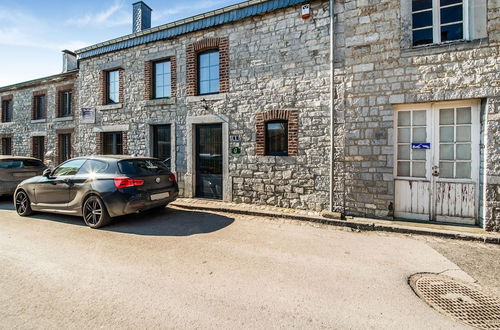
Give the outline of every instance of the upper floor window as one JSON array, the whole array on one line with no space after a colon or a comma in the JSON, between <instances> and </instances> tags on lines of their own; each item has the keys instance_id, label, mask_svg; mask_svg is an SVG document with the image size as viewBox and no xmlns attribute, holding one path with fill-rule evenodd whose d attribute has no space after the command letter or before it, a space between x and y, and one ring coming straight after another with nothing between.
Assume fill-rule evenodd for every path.
<instances>
[{"instance_id":1,"label":"upper floor window","mask_svg":"<svg viewBox=\"0 0 500 330\"><path fill-rule=\"evenodd\" d=\"M120 83L119 75L119 70L113 70L115 71L110 71L106 72L106 103L109 104L115 104L119 103Z\"/></svg>"},{"instance_id":2,"label":"upper floor window","mask_svg":"<svg viewBox=\"0 0 500 330\"><path fill-rule=\"evenodd\" d=\"M200 95L207 94L212 94L219 93L220 89L219 60L219 50L211 50L198 54L198 91Z\"/></svg>"},{"instance_id":3,"label":"upper floor window","mask_svg":"<svg viewBox=\"0 0 500 330\"><path fill-rule=\"evenodd\" d=\"M10 99L6 100L2 100L2 105L1 103L2 109L2 122L11 122L13 117L13 101Z\"/></svg>"},{"instance_id":4,"label":"upper floor window","mask_svg":"<svg viewBox=\"0 0 500 330\"><path fill-rule=\"evenodd\" d=\"M468 28L467 21L467 0L412 0L412 17L413 45L415 46L457 40L467 39Z\"/></svg>"},{"instance_id":5,"label":"upper floor window","mask_svg":"<svg viewBox=\"0 0 500 330\"><path fill-rule=\"evenodd\" d=\"M59 117L68 117L72 115L72 91L68 90L69 91L63 91L59 93Z\"/></svg>"},{"instance_id":6,"label":"upper floor window","mask_svg":"<svg viewBox=\"0 0 500 330\"><path fill-rule=\"evenodd\" d=\"M33 101L34 103L33 108L34 106L33 113L33 119L36 120L41 119L45 119L46 117L46 96L44 95L35 95Z\"/></svg>"},{"instance_id":7,"label":"upper floor window","mask_svg":"<svg viewBox=\"0 0 500 330\"><path fill-rule=\"evenodd\" d=\"M167 60L168 61L163 61L155 62L154 65L153 84L153 88L154 98L166 98L171 97L172 78L171 65L171 61Z\"/></svg>"},{"instance_id":8,"label":"upper floor window","mask_svg":"<svg viewBox=\"0 0 500 330\"><path fill-rule=\"evenodd\" d=\"M276 121L266 122L265 134L266 138L266 155L275 156L288 156L288 121L284 120L280 120Z\"/></svg>"}]
</instances>

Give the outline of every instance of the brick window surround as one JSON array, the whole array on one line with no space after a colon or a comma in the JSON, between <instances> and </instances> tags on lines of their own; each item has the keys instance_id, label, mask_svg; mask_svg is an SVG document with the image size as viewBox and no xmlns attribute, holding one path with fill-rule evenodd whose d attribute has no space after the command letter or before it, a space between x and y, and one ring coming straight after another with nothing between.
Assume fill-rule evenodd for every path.
<instances>
[{"instance_id":1,"label":"brick window surround","mask_svg":"<svg viewBox=\"0 0 500 330\"><path fill-rule=\"evenodd\" d=\"M187 48L187 71L186 75L187 89L187 96L193 96L198 95L198 54L205 51L213 49L219 49L219 69L220 89L219 93L227 93L229 90L229 37L223 37L221 38L207 38L191 44Z\"/></svg>"},{"instance_id":2,"label":"brick window surround","mask_svg":"<svg viewBox=\"0 0 500 330\"><path fill-rule=\"evenodd\" d=\"M34 91L32 95L32 119L36 120L36 105L35 98L39 96L45 96L44 107L43 111L44 115L44 117L42 118L37 118L40 119L46 119L47 117L47 100L48 102L47 95L47 89L43 90Z\"/></svg>"},{"instance_id":3,"label":"brick window surround","mask_svg":"<svg viewBox=\"0 0 500 330\"><path fill-rule=\"evenodd\" d=\"M98 154L103 155L104 151L104 134L108 132L99 132L96 136L96 144L98 147L97 152L98 150ZM128 139L127 132L123 130L122 135L122 147L123 155L127 155L128 153ZM113 132L109 132L110 133L115 133Z\"/></svg>"},{"instance_id":4,"label":"brick window surround","mask_svg":"<svg viewBox=\"0 0 500 330\"><path fill-rule=\"evenodd\" d=\"M256 114L256 156L265 156L266 150L265 142L266 140L266 123L270 121L280 120L284 120L288 121L288 156L296 156L298 153L298 126L299 114L298 110L272 110Z\"/></svg>"},{"instance_id":5,"label":"brick window surround","mask_svg":"<svg viewBox=\"0 0 500 330\"><path fill-rule=\"evenodd\" d=\"M71 149L69 157L70 159L74 157L75 155L74 150L74 146L76 142L75 139L74 131L73 127L68 129L59 129L55 131L57 138L57 144L55 150L55 159L57 164L58 164L62 163L61 146L61 142L60 135L65 134L69 134L71 135L70 139L71 143Z\"/></svg>"},{"instance_id":6,"label":"brick window surround","mask_svg":"<svg viewBox=\"0 0 500 330\"><path fill-rule=\"evenodd\" d=\"M74 115L75 95L75 89L73 84L69 84L69 85L60 86L56 88L55 102L56 106L56 111L57 117L62 117L61 100L61 96L60 94L64 92L71 92L71 101L72 115Z\"/></svg>"},{"instance_id":7,"label":"brick window surround","mask_svg":"<svg viewBox=\"0 0 500 330\"><path fill-rule=\"evenodd\" d=\"M153 95L154 95L153 91L154 85L153 86L154 79L153 75L154 71L153 67L156 62L166 61L170 61L171 65L171 96L172 98L176 97L177 93L177 69L176 56L171 56L173 57L160 58L153 60L145 62L144 72L145 78L145 85L144 96L145 100L149 100L153 99Z\"/></svg>"},{"instance_id":8,"label":"brick window surround","mask_svg":"<svg viewBox=\"0 0 500 330\"><path fill-rule=\"evenodd\" d=\"M119 103L123 103L124 99L124 88L123 90L124 84L124 70L121 68L112 68L114 69L109 69L100 71L99 76L99 89L100 101L101 105L106 105L108 104L107 99L107 83L108 85L107 78L107 72L116 71L120 72L119 73Z\"/></svg>"},{"instance_id":9,"label":"brick window surround","mask_svg":"<svg viewBox=\"0 0 500 330\"><path fill-rule=\"evenodd\" d=\"M1 100L0 106L2 107L1 112L1 122L8 122L12 121L13 113L13 95L12 94L8 95L2 96L0 102ZM9 100L11 109L10 118L7 118L7 111L10 109L4 109L4 102ZM11 120L6 120L9 119Z\"/></svg>"}]
</instances>

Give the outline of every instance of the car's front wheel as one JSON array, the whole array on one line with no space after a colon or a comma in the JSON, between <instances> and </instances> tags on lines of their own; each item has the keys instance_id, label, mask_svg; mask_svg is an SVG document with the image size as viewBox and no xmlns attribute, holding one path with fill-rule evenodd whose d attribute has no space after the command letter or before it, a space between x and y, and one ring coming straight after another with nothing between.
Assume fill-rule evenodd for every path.
<instances>
[{"instance_id":1,"label":"car's front wheel","mask_svg":"<svg viewBox=\"0 0 500 330\"><path fill-rule=\"evenodd\" d=\"M33 213L32 212L31 203L28 196L26 192L22 190L20 190L16 193L15 198L15 207L18 214L18 215L23 216L28 216Z\"/></svg>"},{"instance_id":2,"label":"car's front wheel","mask_svg":"<svg viewBox=\"0 0 500 330\"><path fill-rule=\"evenodd\" d=\"M83 207L83 217L86 225L92 228L99 228L109 223L110 217L104 204L102 200L97 196L91 196L85 200Z\"/></svg>"}]
</instances>

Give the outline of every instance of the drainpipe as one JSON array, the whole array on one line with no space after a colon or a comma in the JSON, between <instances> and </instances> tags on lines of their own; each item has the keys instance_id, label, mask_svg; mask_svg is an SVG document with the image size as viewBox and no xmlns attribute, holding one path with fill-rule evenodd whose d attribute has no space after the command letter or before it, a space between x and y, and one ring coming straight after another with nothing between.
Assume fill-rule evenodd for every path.
<instances>
[{"instance_id":1,"label":"drainpipe","mask_svg":"<svg viewBox=\"0 0 500 330\"><path fill-rule=\"evenodd\" d=\"M335 161L335 142L334 138L335 134L335 115L334 111L335 97L335 84L334 80L335 76L334 71L334 9L334 0L330 0L330 66L330 98L330 121L331 125L330 134L331 143L330 162L330 211L333 212L334 210L334 183Z\"/></svg>"}]
</instances>

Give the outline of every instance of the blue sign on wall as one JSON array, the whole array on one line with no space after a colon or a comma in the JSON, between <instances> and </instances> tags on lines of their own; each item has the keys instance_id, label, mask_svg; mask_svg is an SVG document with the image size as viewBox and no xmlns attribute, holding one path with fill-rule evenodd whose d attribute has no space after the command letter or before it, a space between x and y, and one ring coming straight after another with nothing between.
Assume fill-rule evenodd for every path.
<instances>
[{"instance_id":1,"label":"blue sign on wall","mask_svg":"<svg viewBox=\"0 0 500 330\"><path fill-rule=\"evenodd\" d=\"M431 143L412 143L412 149L430 149L431 147Z\"/></svg>"}]
</instances>

